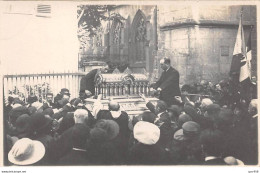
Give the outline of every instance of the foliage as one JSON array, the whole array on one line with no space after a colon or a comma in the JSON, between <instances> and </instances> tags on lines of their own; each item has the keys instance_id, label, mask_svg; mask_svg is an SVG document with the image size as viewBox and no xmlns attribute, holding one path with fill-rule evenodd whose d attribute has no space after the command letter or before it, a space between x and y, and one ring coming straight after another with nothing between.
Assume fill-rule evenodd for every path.
<instances>
[{"instance_id":1,"label":"foliage","mask_svg":"<svg viewBox=\"0 0 260 173\"><path fill-rule=\"evenodd\" d=\"M24 85L20 87L16 86L12 89L14 90L9 90L8 93L10 95L17 95L21 100L26 102L27 98L31 95L36 95L38 98L40 102L41 102L46 99L46 94L49 92L51 92L51 89L49 84L44 82L45 83L33 85Z\"/></svg>"},{"instance_id":2,"label":"foliage","mask_svg":"<svg viewBox=\"0 0 260 173\"><path fill-rule=\"evenodd\" d=\"M103 21L110 21L117 20L122 23L122 20L125 20L120 14L116 13L111 13L110 15L110 10L111 10L117 6L113 5L79 5L77 10L78 26L78 37L80 41L81 47L84 47L89 41L91 37L95 36L98 29L101 25L102 20Z\"/></svg>"}]
</instances>

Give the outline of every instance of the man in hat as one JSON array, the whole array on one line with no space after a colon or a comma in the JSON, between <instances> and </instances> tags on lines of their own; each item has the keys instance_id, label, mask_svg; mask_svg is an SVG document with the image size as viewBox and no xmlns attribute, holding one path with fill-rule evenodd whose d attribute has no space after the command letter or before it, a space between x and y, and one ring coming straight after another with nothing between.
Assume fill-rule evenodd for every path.
<instances>
[{"instance_id":1,"label":"man in hat","mask_svg":"<svg viewBox=\"0 0 260 173\"><path fill-rule=\"evenodd\" d=\"M175 104L176 104L175 97L176 96L181 96L181 94L179 84L179 72L171 66L171 62L169 58L166 57L160 60L160 65L163 71L161 76L159 80L153 85L153 89L158 90L156 91L160 92L160 96L159 99L164 101L166 102L168 106Z\"/></svg>"},{"instance_id":2,"label":"man in hat","mask_svg":"<svg viewBox=\"0 0 260 173\"><path fill-rule=\"evenodd\" d=\"M193 121L186 121L182 126L182 128L175 132L173 136L174 138L169 151L170 155L170 164L176 164L180 163L183 164L196 164L200 163L201 157L200 159L201 153L200 146L198 140L199 135L200 131L200 125L197 123Z\"/></svg>"},{"instance_id":3,"label":"man in hat","mask_svg":"<svg viewBox=\"0 0 260 173\"><path fill-rule=\"evenodd\" d=\"M144 99L147 104L146 105L149 110L156 115L156 117L153 123L159 127L161 132L160 139L158 143L164 148L167 148L171 140L173 133L171 126L171 120L169 115L167 111L167 105L164 101L160 100L157 103L155 107L151 102L150 103L147 99L143 94L140 94L140 96Z\"/></svg>"},{"instance_id":4,"label":"man in hat","mask_svg":"<svg viewBox=\"0 0 260 173\"><path fill-rule=\"evenodd\" d=\"M52 108L56 108L58 109L62 107L67 103L69 102L70 97L70 93L68 89L66 88L62 88L60 92L60 93L57 94L54 98L54 102L55 106Z\"/></svg>"},{"instance_id":5,"label":"man in hat","mask_svg":"<svg viewBox=\"0 0 260 173\"><path fill-rule=\"evenodd\" d=\"M70 136L68 136L67 140L71 141L71 147L69 151L65 155L59 159L58 164L59 165L87 165L88 162L87 159L86 143L88 138L89 138L89 131L90 131L89 127L84 124L80 123L78 123L76 124L70 128Z\"/></svg>"},{"instance_id":6,"label":"man in hat","mask_svg":"<svg viewBox=\"0 0 260 173\"><path fill-rule=\"evenodd\" d=\"M136 141L136 142L129 152L128 162L129 164L140 165L150 165L163 164L165 160L165 152L158 144L158 143L160 136L160 130L157 126L152 123L147 122L143 121L139 121L134 127L133 132L134 137Z\"/></svg>"}]
</instances>

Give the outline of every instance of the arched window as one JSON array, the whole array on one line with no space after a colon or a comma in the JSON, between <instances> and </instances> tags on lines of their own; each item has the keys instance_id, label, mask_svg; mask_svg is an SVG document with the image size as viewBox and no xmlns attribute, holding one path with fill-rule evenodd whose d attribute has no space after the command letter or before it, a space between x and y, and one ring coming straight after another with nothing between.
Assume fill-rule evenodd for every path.
<instances>
[{"instance_id":1,"label":"arched window","mask_svg":"<svg viewBox=\"0 0 260 173\"><path fill-rule=\"evenodd\" d=\"M144 14L141 10L138 10L133 20L132 26L132 30L133 50L133 58L135 62L140 63L144 63L145 61L145 46L147 38L146 22L146 18Z\"/></svg>"}]
</instances>

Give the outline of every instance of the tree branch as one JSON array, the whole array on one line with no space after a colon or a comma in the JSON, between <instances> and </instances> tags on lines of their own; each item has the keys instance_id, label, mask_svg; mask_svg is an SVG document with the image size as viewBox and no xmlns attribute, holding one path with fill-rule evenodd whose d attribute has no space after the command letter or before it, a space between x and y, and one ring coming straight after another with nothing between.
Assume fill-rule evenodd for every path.
<instances>
[{"instance_id":1,"label":"tree branch","mask_svg":"<svg viewBox=\"0 0 260 173\"><path fill-rule=\"evenodd\" d=\"M85 10L83 9L81 12L81 13L78 18L77 21L77 22L79 26L79 22L84 13Z\"/></svg>"}]
</instances>

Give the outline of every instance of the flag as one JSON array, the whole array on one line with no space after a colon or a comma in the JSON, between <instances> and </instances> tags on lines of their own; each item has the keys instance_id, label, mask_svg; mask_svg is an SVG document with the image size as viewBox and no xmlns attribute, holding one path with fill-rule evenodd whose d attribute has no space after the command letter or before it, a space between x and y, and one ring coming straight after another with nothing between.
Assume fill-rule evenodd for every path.
<instances>
[{"instance_id":1,"label":"flag","mask_svg":"<svg viewBox=\"0 0 260 173\"><path fill-rule=\"evenodd\" d=\"M252 57L251 42L251 30L249 36L248 41L246 47L246 51L247 63L249 75L250 80L252 76L251 75L251 61Z\"/></svg>"},{"instance_id":2,"label":"flag","mask_svg":"<svg viewBox=\"0 0 260 173\"><path fill-rule=\"evenodd\" d=\"M231 63L230 74L234 82L234 83L241 84L239 91L241 95L241 97L247 101L249 100L249 93L251 81L250 83L250 77L249 62L247 58L247 52L246 50L249 50L249 46L251 47L249 44L247 49L246 48L244 36L244 32L242 22L242 14L240 20L234 49L233 54L232 62Z\"/></svg>"}]
</instances>

